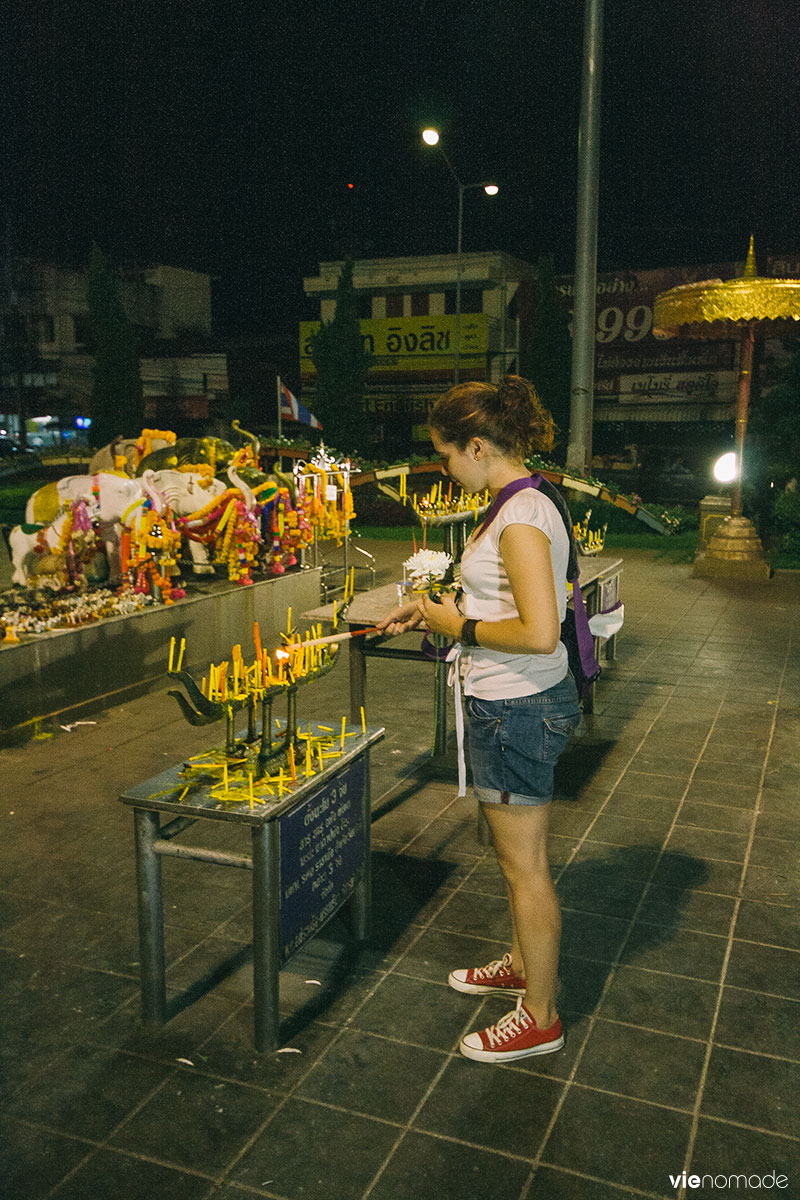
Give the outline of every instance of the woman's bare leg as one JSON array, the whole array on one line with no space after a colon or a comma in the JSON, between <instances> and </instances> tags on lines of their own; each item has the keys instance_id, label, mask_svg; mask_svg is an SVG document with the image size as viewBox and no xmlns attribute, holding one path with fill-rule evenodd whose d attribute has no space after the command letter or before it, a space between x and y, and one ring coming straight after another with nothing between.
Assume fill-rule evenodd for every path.
<instances>
[{"instance_id":1,"label":"woman's bare leg","mask_svg":"<svg viewBox=\"0 0 800 1200\"><path fill-rule=\"evenodd\" d=\"M507 885L512 918L512 963L527 980L525 1004L539 1028L550 1028L557 1016L555 1003L561 924L559 904L552 881L547 856L547 835L549 823L549 806L512 806L484 805L483 809L491 830L495 851ZM515 960L515 951L521 958L521 965Z\"/></svg>"}]
</instances>

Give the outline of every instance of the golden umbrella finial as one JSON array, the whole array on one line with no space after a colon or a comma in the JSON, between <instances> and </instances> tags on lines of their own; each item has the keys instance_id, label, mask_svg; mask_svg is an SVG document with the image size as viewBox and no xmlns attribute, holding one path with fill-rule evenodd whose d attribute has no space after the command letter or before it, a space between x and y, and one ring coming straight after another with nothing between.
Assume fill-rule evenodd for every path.
<instances>
[{"instance_id":1,"label":"golden umbrella finial","mask_svg":"<svg viewBox=\"0 0 800 1200\"><path fill-rule=\"evenodd\" d=\"M800 333L800 279L782 279L757 276L754 239L751 234L743 276L726 281L715 279L678 286L657 295L654 304L654 336L738 340L740 344L736 432L737 478L732 499L732 516L723 522L708 547L705 559L739 563L739 575L763 578L768 569L760 543L750 522L742 517L742 464L750 391L754 341L756 334Z\"/></svg>"}]
</instances>

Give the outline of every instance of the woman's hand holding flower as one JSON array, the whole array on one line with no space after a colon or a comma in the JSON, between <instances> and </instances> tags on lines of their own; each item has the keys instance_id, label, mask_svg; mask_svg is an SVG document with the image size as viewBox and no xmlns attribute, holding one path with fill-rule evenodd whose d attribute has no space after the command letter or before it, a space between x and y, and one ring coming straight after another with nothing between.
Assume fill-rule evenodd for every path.
<instances>
[{"instance_id":1,"label":"woman's hand holding flower","mask_svg":"<svg viewBox=\"0 0 800 1200\"><path fill-rule=\"evenodd\" d=\"M463 616L458 610L454 597L447 593L442 593L436 602L427 593L418 600L418 609L427 627L433 632L453 640L458 640L464 620Z\"/></svg>"}]
</instances>

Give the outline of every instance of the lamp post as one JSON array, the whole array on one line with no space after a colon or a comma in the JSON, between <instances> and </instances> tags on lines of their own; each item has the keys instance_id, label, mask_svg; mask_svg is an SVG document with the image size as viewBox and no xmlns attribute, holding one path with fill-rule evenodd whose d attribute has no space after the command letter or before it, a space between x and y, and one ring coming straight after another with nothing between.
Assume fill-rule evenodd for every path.
<instances>
[{"instance_id":1,"label":"lamp post","mask_svg":"<svg viewBox=\"0 0 800 1200\"><path fill-rule=\"evenodd\" d=\"M426 128L422 133L422 140L426 145L438 147L455 182L458 190L457 260L456 266L455 337L454 369L453 374L454 384L458 384L460 377L460 328L462 276L463 199L464 191L481 187L488 196L495 196L499 190L497 184L481 182L467 185L462 182L440 142L440 135L435 128Z\"/></svg>"}]
</instances>

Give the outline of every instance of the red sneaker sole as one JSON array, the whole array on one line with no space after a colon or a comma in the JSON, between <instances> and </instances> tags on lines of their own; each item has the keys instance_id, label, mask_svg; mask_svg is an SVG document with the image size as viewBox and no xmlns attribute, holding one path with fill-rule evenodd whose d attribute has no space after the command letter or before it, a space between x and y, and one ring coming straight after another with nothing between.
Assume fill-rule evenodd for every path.
<instances>
[{"instance_id":1,"label":"red sneaker sole","mask_svg":"<svg viewBox=\"0 0 800 1200\"><path fill-rule=\"evenodd\" d=\"M459 1048L463 1056L476 1061L495 1063L513 1061L525 1057L550 1053L562 1049L565 1043L564 1037L562 1036L557 1039L529 1048L517 1050L498 1051L477 1049L467 1045L462 1041Z\"/></svg>"}]
</instances>

